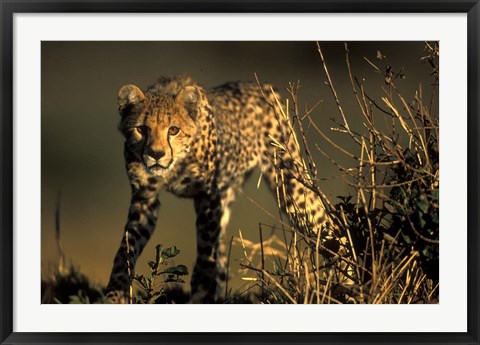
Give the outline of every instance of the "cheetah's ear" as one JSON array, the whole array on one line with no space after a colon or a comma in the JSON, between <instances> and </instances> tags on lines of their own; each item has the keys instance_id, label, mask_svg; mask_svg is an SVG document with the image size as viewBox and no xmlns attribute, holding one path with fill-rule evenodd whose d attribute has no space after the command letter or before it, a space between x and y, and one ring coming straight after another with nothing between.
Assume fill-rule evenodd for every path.
<instances>
[{"instance_id":1,"label":"cheetah's ear","mask_svg":"<svg viewBox=\"0 0 480 345\"><path fill-rule=\"evenodd\" d=\"M194 110L200 97L200 93L198 89L194 86L187 86L178 92L178 93L175 98L176 102L184 106L188 109L190 110Z\"/></svg>"},{"instance_id":2,"label":"cheetah's ear","mask_svg":"<svg viewBox=\"0 0 480 345\"><path fill-rule=\"evenodd\" d=\"M126 112L145 100L146 98L142 91L138 87L134 85L128 84L130 85L125 85L120 88L118 92L118 106L120 114L122 115Z\"/></svg>"}]
</instances>

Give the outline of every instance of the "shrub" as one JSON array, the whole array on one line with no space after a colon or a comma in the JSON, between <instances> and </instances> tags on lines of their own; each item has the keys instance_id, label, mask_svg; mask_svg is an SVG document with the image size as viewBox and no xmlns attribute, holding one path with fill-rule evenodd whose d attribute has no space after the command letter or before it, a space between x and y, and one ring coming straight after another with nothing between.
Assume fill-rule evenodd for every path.
<instances>
[{"instance_id":1,"label":"shrub","mask_svg":"<svg viewBox=\"0 0 480 345\"><path fill-rule=\"evenodd\" d=\"M255 264L248 252L255 244L240 239L247 261L243 268L255 274L252 285L256 287L258 302L265 303L437 303L439 290L439 171L438 116L432 113L435 97L426 103L420 87L413 100L406 101L396 84L397 80L405 78L403 71L398 72L391 66L385 64L385 58L379 51L377 57L385 66L378 66L366 58L366 62L381 75L380 87L384 96L377 100L370 96L365 85L353 75L350 64L349 49L345 43L345 61L354 99L363 120L363 129L352 128L331 79L321 47L317 43L317 48L328 85L338 109L341 121L333 120L336 126L332 130L347 137L357 149L356 153L347 150L319 128L311 117L312 110L300 113L298 105L299 84L290 84L287 88L290 100L282 106L282 111L290 120L293 136L295 128L303 143L304 171L297 174L296 178L316 193L319 201L325 205L335 231L335 236L327 236L327 229L316 236L313 231L301 232L297 228L299 212L289 213L282 226L284 239L266 265L263 245L260 254L261 264ZM338 202L332 202L321 191L316 175L316 165L304 132L307 126L314 129L322 140L352 162L351 166L345 166L322 149L322 145L314 145L328 161L335 165L351 189L350 195L338 196ZM426 55L419 60L428 63L435 89L438 84L439 43L425 43Z\"/></svg>"}]
</instances>

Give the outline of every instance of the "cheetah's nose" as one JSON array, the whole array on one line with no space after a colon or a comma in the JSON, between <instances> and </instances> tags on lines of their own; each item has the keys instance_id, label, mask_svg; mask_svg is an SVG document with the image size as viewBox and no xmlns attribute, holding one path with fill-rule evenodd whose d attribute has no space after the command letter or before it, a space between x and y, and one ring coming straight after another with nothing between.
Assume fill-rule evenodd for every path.
<instances>
[{"instance_id":1,"label":"cheetah's nose","mask_svg":"<svg viewBox=\"0 0 480 345\"><path fill-rule=\"evenodd\" d=\"M165 151L161 150L160 151L156 151L149 149L147 153L148 153L148 155L157 160L158 160L164 156L165 155Z\"/></svg>"}]
</instances>

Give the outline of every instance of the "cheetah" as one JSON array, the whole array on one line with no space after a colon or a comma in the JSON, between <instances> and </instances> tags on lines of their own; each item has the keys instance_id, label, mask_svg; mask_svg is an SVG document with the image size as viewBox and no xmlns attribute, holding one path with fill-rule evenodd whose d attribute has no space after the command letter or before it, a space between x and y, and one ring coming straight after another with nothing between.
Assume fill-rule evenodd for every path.
<instances>
[{"instance_id":1,"label":"cheetah","mask_svg":"<svg viewBox=\"0 0 480 345\"><path fill-rule=\"evenodd\" d=\"M115 258L107 289L107 303L129 303L129 288L136 261L154 230L160 203L157 196L160 190L166 190L178 196L193 199L196 216L196 244L197 256L191 280L191 303L218 303L221 299L226 276L226 262L223 240L236 190L242 187L245 180L255 167L259 167L273 193L277 191L276 171L283 170L282 174L288 193L301 208L316 229L320 229L327 220L325 209L315 194L296 179L294 172L302 169L298 145L294 145L290 129L284 117L280 115L279 95L270 85L253 82L232 82L207 90L188 77L162 77L144 92L135 85L125 85L118 91L118 108L121 119L118 127L125 138L124 153L126 168L131 187L131 201L123 238ZM292 201L282 199L282 205L291 207ZM280 144L290 148L288 152L279 148Z\"/></svg>"}]
</instances>

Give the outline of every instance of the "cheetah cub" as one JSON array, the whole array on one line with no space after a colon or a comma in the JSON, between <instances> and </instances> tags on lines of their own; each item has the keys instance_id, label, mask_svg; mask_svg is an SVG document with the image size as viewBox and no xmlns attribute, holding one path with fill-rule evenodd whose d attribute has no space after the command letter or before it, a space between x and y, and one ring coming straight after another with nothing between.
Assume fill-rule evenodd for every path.
<instances>
[{"instance_id":1,"label":"cheetah cub","mask_svg":"<svg viewBox=\"0 0 480 345\"><path fill-rule=\"evenodd\" d=\"M319 199L295 178L295 171L301 171L300 157L287 123L276 104L276 96L270 85L244 82L230 82L215 88L207 90L187 77L162 78L144 92L134 85L125 85L118 91L118 107L121 118L119 128L125 138L124 149L126 168L131 187L131 201L123 238L115 258L107 290L107 303L129 303L129 286L133 276L135 262L154 231L160 202L157 197L159 191L165 189L178 196L193 199L196 216L197 257L191 281L191 303L214 303L221 301L226 272L226 259L224 253L223 239L236 189L240 188L251 171L258 165L272 190L276 192L275 174L281 170L288 193L305 212L304 216L319 230L326 221L325 211ZM279 142L290 148L287 153L278 147ZM282 200L284 207L291 207L292 200Z\"/></svg>"}]
</instances>

